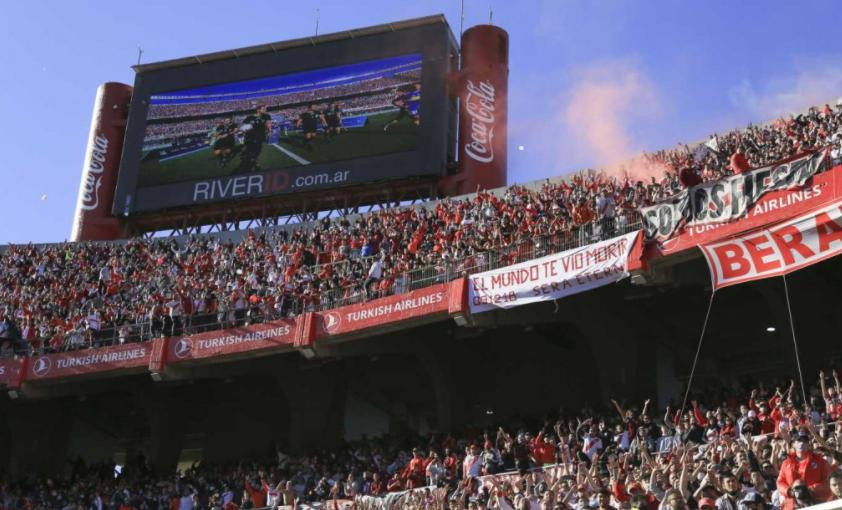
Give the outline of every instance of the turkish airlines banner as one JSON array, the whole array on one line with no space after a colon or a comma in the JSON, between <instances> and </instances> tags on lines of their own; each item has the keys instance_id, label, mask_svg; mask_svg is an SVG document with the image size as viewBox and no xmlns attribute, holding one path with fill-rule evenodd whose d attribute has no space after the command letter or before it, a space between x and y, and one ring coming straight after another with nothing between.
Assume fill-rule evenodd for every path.
<instances>
[{"instance_id":1,"label":"turkish airlines banner","mask_svg":"<svg viewBox=\"0 0 842 510\"><path fill-rule=\"evenodd\" d=\"M750 281L782 275L813 264L842 253L842 199L820 209L766 229L746 234L736 238L701 246L711 272L714 289Z\"/></svg>"},{"instance_id":2,"label":"turkish airlines banner","mask_svg":"<svg viewBox=\"0 0 842 510\"><path fill-rule=\"evenodd\" d=\"M673 237L680 226L693 227L728 222L745 216L764 195L773 191L794 189L803 187L808 180L824 168L826 161L826 151L822 150L790 161L757 169L749 172L728 177L714 182L704 183L685 190L661 203L640 209L643 221L646 240L665 240ZM779 204L783 207L789 204Z\"/></svg>"},{"instance_id":3,"label":"turkish airlines banner","mask_svg":"<svg viewBox=\"0 0 842 510\"><path fill-rule=\"evenodd\" d=\"M448 312L449 307L448 294L449 284L440 284L409 292L377 299L364 303L346 306L333 310L315 313L317 326L316 331L317 338L340 335L374 327L382 326L435 313Z\"/></svg>"},{"instance_id":4,"label":"turkish airlines banner","mask_svg":"<svg viewBox=\"0 0 842 510\"><path fill-rule=\"evenodd\" d=\"M30 382L40 380L89 374L140 367L146 368L149 364L151 350L149 342L145 342L90 349L80 351L46 355L34 358L30 361L26 375L26 380Z\"/></svg>"},{"instance_id":5,"label":"turkish airlines banner","mask_svg":"<svg viewBox=\"0 0 842 510\"><path fill-rule=\"evenodd\" d=\"M640 231L637 231L607 240L525 262L470 276L468 290L471 313L484 312L501 308L505 309L537 302L558 299L613 283L629 276L628 269L628 259Z\"/></svg>"},{"instance_id":6,"label":"turkish airlines banner","mask_svg":"<svg viewBox=\"0 0 842 510\"><path fill-rule=\"evenodd\" d=\"M171 363L208 358L264 349L276 349L280 347L291 347L294 343L297 330L297 319L285 319L270 322L191 335L177 339L170 339L168 343L167 363Z\"/></svg>"},{"instance_id":7,"label":"turkish airlines banner","mask_svg":"<svg viewBox=\"0 0 842 510\"><path fill-rule=\"evenodd\" d=\"M20 381L21 371L23 363L23 359L9 358L11 359L0 359L0 386L15 388L19 387Z\"/></svg>"}]
</instances>

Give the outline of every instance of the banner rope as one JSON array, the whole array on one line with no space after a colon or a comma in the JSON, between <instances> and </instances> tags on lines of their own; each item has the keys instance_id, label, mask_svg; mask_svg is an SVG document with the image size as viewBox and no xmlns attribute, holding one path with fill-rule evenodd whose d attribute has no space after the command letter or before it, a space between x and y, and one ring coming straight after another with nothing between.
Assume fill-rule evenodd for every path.
<instances>
[{"instance_id":1,"label":"banner rope","mask_svg":"<svg viewBox=\"0 0 842 510\"><path fill-rule=\"evenodd\" d=\"M799 377L803 401L805 405L808 401L806 395L806 393L802 368L800 360L799 349L797 342L796 335L791 307L786 274L782 274L783 278L789 322L790 325L792 338L794 346L796 363Z\"/></svg>"},{"instance_id":2,"label":"banner rope","mask_svg":"<svg viewBox=\"0 0 842 510\"><path fill-rule=\"evenodd\" d=\"M704 337L708 323L716 290L715 288L712 288L707 310L698 343L689 378L687 382L687 386L684 397L679 416L684 413L697 366L698 361Z\"/></svg>"}]
</instances>

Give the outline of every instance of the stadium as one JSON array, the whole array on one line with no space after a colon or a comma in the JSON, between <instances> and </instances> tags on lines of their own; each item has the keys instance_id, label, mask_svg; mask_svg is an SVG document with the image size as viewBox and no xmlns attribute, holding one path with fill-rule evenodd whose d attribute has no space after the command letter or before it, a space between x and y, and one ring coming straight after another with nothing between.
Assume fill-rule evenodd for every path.
<instances>
[{"instance_id":1,"label":"stadium","mask_svg":"<svg viewBox=\"0 0 842 510\"><path fill-rule=\"evenodd\" d=\"M461 66L446 86L459 100L459 118L458 167L433 170L441 193L410 202L300 216L298 222L263 222L253 228L198 229L187 235L121 235L136 213L118 199L127 157L141 168L133 187L255 172L308 166L303 159L377 161L384 151L414 151L431 109L455 102L430 102L425 81L417 126L409 96L432 62L428 54L402 53L398 62L367 53L365 42L450 29L442 16L435 16L283 45L290 53L338 44L361 45L353 72L331 65L315 75L234 73L228 82L155 90L148 84L182 66L241 65L273 56L278 48L248 48L140 69L130 105L125 86L103 85L97 105L122 97L123 108L95 110L72 242L0 246L0 508L290 509L664 509L733 510L838 508L842 493L842 382L838 373L840 314L842 227L842 100L823 103L786 117L731 129L694 144L648 152L635 164L657 173L648 180L602 167L510 186L505 180L507 35L499 26L478 25L461 34ZM317 123L312 152L297 143L308 129L293 120L312 105L342 104L338 139L327 138L330 121ZM262 137L259 157L244 160L251 115L269 117ZM214 160L223 117L233 126L231 165ZM110 132L116 125L125 139L121 153ZM362 186L389 189L390 181L377 179ZM331 153L330 144L344 137L350 140ZM441 129L442 148L451 130Z\"/></svg>"}]
</instances>

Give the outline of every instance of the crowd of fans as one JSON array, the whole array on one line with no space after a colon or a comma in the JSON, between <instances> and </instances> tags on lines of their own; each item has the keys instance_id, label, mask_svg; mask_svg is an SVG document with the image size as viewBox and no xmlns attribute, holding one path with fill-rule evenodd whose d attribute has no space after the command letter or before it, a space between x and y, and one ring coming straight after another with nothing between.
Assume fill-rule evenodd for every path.
<instances>
[{"instance_id":1,"label":"crowd of fans","mask_svg":"<svg viewBox=\"0 0 842 510\"><path fill-rule=\"evenodd\" d=\"M649 161L666 166L675 171L668 174L667 190L694 185L698 183L717 180L726 176L775 163L794 155L833 146L834 150L833 158L839 161L840 133L842 129L842 105L838 101L836 107L826 104L822 107L811 107L806 113L779 119L767 125L753 125L741 131L734 131L721 135L713 135L708 142L692 149L678 150L664 150L644 155Z\"/></svg>"},{"instance_id":2,"label":"crowd of fans","mask_svg":"<svg viewBox=\"0 0 842 510\"><path fill-rule=\"evenodd\" d=\"M810 150L831 146L833 159L840 160L842 106L825 106L785 120L713 137L707 144L644 155L645 160L666 168L662 178L645 182L612 173L585 170L566 181L529 188L515 185L495 194L482 191L463 199L445 199L416 207L381 210L354 218L335 217L290 229L247 233L237 244L212 237L191 238L183 241L134 239L121 243L69 243L41 246L8 246L0 255L0 355L79 349L108 343L133 341L261 321L349 304L544 255L626 231L639 223L637 209L669 196L686 185L735 173Z\"/></svg>"},{"instance_id":3,"label":"crowd of fans","mask_svg":"<svg viewBox=\"0 0 842 510\"><path fill-rule=\"evenodd\" d=\"M420 69L399 72L344 84L300 84L290 88L300 89L307 88L307 90L299 90L291 92L280 90L267 90L256 93L245 99L230 99L204 102L173 104L151 104L147 116L148 120L159 119L171 119L237 112L251 109L254 102L258 101L272 109L294 104L330 100L334 98L395 89L408 86L420 80Z\"/></svg>"},{"instance_id":4,"label":"crowd of fans","mask_svg":"<svg viewBox=\"0 0 842 510\"><path fill-rule=\"evenodd\" d=\"M345 445L341 450L294 457L279 452L274 458L227 464L198 463L179 474L167 476L151 471L140 456L116 472L113 463L90 467L79 462L69 466L66 476L48 478L31 474L13 483L0 483L0 509L171 509L175 510L261 508L327 502L326 508L349 508L339 503L350 500L358 510L532 509L551 510L617 509L664 510L791 510L842 497L842 428L836 424L842 413L842 387L835 370L830 378L820 372L818 384L806 389L806 403L793 383L781 386L758 384L749 387L706 389L694 395L685 407L668 405L662 415L655 416L649 400L623 408L617 401L600 411L588 407L572 413L559 410L534 423L515 418L502 424L468 427L461 435L435 434L427 436L367 438Z\"/></svg>"}]
</instances>

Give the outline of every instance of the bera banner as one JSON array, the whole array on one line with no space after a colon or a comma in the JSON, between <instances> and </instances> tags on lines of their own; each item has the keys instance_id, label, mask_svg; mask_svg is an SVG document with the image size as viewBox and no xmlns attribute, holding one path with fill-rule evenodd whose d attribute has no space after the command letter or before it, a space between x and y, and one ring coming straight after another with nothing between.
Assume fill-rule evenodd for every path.
<instances>
[{"instance_id":1,"label":"bera banner","mask_svg":"<svg viewBox=\"0 0 842 510\"><path fill-rule=\"evenodd\" d=\"M720 288L744 282L782 275L813 264L842 253L842 199L817 210L769 228L724 241L705 245L701 247L710 268L714 289Z\"/></svg>"},{"instance_id":2,"label":"bera banner","mask_svg":"<svg viewBox=\"0 0 842 510\"><path fill-rule=\"evenodd\" d=\"M768 192L803 187L809 179L823 169L826 159L826 151L822 150L790 161L757 169L749 172L732 176L713 182L706 183L684 190L672 198L653 206L641 208L646 240L660 240L672 238L682 224L689 226L698 226L732 221L742 217Z\"/></svg>"},{"instance_id":3,"label":"bera banner","mask_svg":"<svg viewBox=\"0 0 842 510\"><path fill-rule=\"evenodd\" d=\"M474 275L469 277L469 305L472 314L501 308L509 308L543 301L559 299L618 281L628 276L628 258L640 231L628 234L582 247L547 256L537 259Z\"/></svg>"},{"instance_id":4,"label":"bera banner","mask_svg":"<svg viewBox=\"0 0 842 510\"><path fill-rule=\"evenodd\" d=\"M115 370L143 367L148 368L151 350L149 342L142 342L91 349L80 351L46 355L33 358L29 363L26 380L31 381L97 373Z\"/></svg>"}]
</instances>

